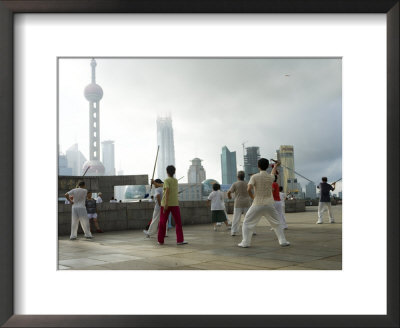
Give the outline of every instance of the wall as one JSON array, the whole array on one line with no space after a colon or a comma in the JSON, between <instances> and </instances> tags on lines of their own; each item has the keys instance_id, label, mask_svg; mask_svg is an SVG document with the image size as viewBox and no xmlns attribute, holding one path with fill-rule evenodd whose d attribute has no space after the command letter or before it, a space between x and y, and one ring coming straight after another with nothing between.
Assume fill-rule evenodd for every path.
<instances>
[{"instance_id":1,"label":"wall","mask_svg":"<svg viewBox=\"0 0 400 328\"><path fill-rule=\"evenodd\" d=\"M148 175L127 175L123 176L88 176L83 178L79 176L58 176L58 197L64 197L65 193L76 187L77 183L83 180L86 185L86 189L96 193L102 192L102 197L103 201L108 202L114 195L114 186L123 185L148 185L149 183Z\"/></svg>"},{"instance_id":2,"label":"wall","mask_svg":"<svg viewBox=\"0 0 400 328\"><path fill-rule=\"evenodd\" d=\"M106 203L98 204L98 218L100 226L104 231L116 231L123 230L144 229L151 219L154 207L154 203L150 202L120 203ZM211 224L211 211L206 201L188 201L180 203L182 221L183 225L204 224ZM58 235L69 235L71 231L71 205L58 204Z\"/></svg>"}]
</instances>

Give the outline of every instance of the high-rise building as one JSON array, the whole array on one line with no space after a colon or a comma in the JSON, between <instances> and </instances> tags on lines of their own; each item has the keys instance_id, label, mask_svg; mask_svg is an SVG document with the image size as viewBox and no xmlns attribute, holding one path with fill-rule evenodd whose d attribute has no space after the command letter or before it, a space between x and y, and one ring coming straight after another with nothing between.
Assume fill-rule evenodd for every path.
<instances>
[{"instance_id":1,"label":"high-rise building","mask_svg":"<svg viewBox=\"0 0 400 328\"><path fill-rule=\"evenodd\" d=\"M293 184L295 179L295 174L294 169L295 171L294 160L294 147L291 145L281 145L279 151L279 159L282 165L280 169L281 181L282 186L285 193L290 192L295 188ZM297 179L296 182L297 184Z\"/></svg>"},{"instance_id":2,"label":"high-rise building","mask_svg":"<svg viewBox=\"0 0 400 328\"><path fill-rule=\"evenodd\" d=\"M58 163L59 171L58 169L58 174L62 176L72 176L72 168L68 167L68 161L66 155L62 154L59 154Z\"/></svg>"},{"instance_id":3,"label":"high-rise building","mask_svg":"<svg viewBox=\"0 0 400 328\"><path fill-rule=\"evenodd\" d=\"M78 144L75 144L68 148L66 152L67 166L72 169L72 175L75 176L79 176L83 175L84 172L82 168L83 168L84 163L87 161L84 155L80 152L78 148Z\"/></svg>"},{"instance_id":4,"label":"high-rise building","mask_svg":"<svg viewBox=\"0 0 400 328\"><path fill-rule=\"evenodd\" d=\"M201 164L202 160L198 158L194 158L191 162L192 162L192 164L189 168L188 173L188 183L191 184L197 184L202 182L207 179L206 178L206 173L204 168Z\"/></svg>"},{"instance_id":5,"label":"high-rise building","mask_svg":"<svg viewBox=\"0 0 400 328\"><path fill-rule=\"evenodd\" d=\"M313 182L309 182L306 186L306 198L315 199L317 198L316 186Z\"/></svg>"},{"instance_id":6,"label":"high-rise building","mask_svg":"<svg viewBox=\"0 0 400 328\"><path fill-rule=\"evenodd\" d=\"M236 151L232 152L231 153L225 145L222 149L221 160L222 183L223 184L233 184L237 179L237 172L236 155Z\"/></svg>"},{"instance_id":7,"label":"high-rise building","mask_svg":"<svg viewBox=\"0 0 400 328\"><path fill-rule=\"evenodd\" d=\"M108 140L102 142L102 161L104 165L105 169L105 175L115 175L115 154L114 141Z\"/></svg>"},{"instance_id":8,"label":"high-rise building","mask_svg":"<svg viewBox=\"0 0 400 328\"><path fill-rule=\"evenodd\" d=\"M255 174L259 172L258 167L258 161L260 158L260 154L259 147L247 147L246 149L246 153L244 156L244 162L245 180L249 182L251 175Z\"/></svg>"},{"instance_id":9,"label":"high-rise building","mask_svg":"<svg viewBox=\"0 0 400 328\"><path fill-rule=\"evenodd\" d=\"M157 168L158 178L164 180L167 176L166 167L170 165L175 165L174 139L173 134L172 121L171 117L157 117L157 142L159 147L159 151L157 163Z\"/></svg>"},{"instance_id":10,"label":"high-rise building","mask_svg":"<svg viewBox=\"0 0 400 328\"><path fill-rule=\"evenodd\" d=\"M96 61L93 58L91 61L91 84L87 85L84 90L84 94L85 98L89 101L89 153L90 151L89 161L84 164L83 171L87 173L85 174L90 176L97 175L104 175L105 171L104 165L100 161L100 124L99 126L100 118L100 101L103 96L103 91L101 87L96 83L96 73L95 69L97 65Z\"/></svg>"}]
</instances>

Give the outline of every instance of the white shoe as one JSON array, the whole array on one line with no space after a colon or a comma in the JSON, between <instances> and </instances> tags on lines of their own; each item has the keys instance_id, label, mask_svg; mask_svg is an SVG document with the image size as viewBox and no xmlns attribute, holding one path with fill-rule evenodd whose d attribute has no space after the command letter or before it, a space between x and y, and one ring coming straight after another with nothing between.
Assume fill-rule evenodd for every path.
<instances>
[{"instance_id":1,"label":"white shoe","mask_svg":"<svg viewBox=\"0 0 400 328\"><path fill-rule=\"evenodd\" d=\"M148 236L149 235L148 230L143 230L143 233L147 235Z\"/></svg>"},{"instance_id":2,"label":"white shoe","mask_svg":"<svg viewBox=\"0 0 400 328\"><path fill-rule=\"evenodd\" d=\"M321 221L317 221L316 224L323 224L323 222Z\"/></svg>"},{"instance_id":3,"label":"white shoe","mask_svg":"<svg viewBox=\"0 0 400 328\"><path fill-rule=\"evenodd\" d=\"M181 242L177 243L177 245L184 245L189 243L186 241Z\"/></svg>"},{"instance_id":4,"label":"white shoe","mask_svg":"<svg viewBox=\"0 0 400 328\"><path fill-rule=\"evenodd\" d=\"M336 222L333 220L329 222L332 224Z\"/></svg>"},{"instance_id":5,"label":"white shoe","mask_svg":"<svg viewBox=\"0 0 400 328\"><path fill-rule=\"evenodd\" d=\"M238 246L244 248L248 248L249 246L244 245L242 242L238 244Z\"/></svg>"},{"instance_id":6,"label":"white shoe","mask_svg":"<svg viewBox=\"0 0 400 328\"><path fill-rule=\"evenodd\" d=\"M282 243L281 242L280 246L285 247L285 246L289 246L290 244L291 243L287 241Z\"/></svg>"}]
</instances>

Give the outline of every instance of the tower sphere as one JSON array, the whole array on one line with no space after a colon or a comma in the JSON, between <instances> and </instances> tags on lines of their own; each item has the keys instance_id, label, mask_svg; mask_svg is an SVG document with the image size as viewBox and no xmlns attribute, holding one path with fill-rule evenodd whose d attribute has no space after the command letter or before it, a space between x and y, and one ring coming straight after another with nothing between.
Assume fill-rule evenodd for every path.
<instances>
[{"instance_id":1,"label":"tower sphere","mask_svg":"<svg viewBox=\"0 0 400 328\"><path fill-rule=\"evenodd\" d=\"M100 161L96 160L92 160L90 161L86 161L84 164L82 169L83 173L86 172L86 175L89 176L103 176L105 173L105 168L103 164ZM88 170L86 169L89 167L90 167Z\"/></svg>"},{"instance_id":2,"label":"tower sphere","mask_svg":"<svg viewBox=\"0 0 400 328\"><path fill-rule=\"evenodd\" d=\"M92 101L94 102L99 101L102 99L103 95L103 91L101 87L95 83L91 83L85 87L84 92L85 97L88 101Z\"/></svg>"}]
</instances>

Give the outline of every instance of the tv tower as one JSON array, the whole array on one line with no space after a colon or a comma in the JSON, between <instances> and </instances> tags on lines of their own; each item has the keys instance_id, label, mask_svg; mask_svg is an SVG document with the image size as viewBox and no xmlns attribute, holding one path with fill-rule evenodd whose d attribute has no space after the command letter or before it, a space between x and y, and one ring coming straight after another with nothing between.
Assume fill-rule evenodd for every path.
<instances>
[{"instance_id":1,"label":"tv tower","mask_svg":"<svg viewBox=\"0 0 400 328\"><path fill-rule=\"evenodd\" d=\"M105 167L100 161L100 111L99 113L100 105L100 101L103 96L103 91L101 87L96 83L96 68L97 64L94 58L90 62L91 68L91 84L87 85L84 90L84 96L89 102L89 150L90 154L89 161L86 162L83 167L83 174L94 176L100 175L104 175L105 171Z\"/></svg>"}]
</instances>

